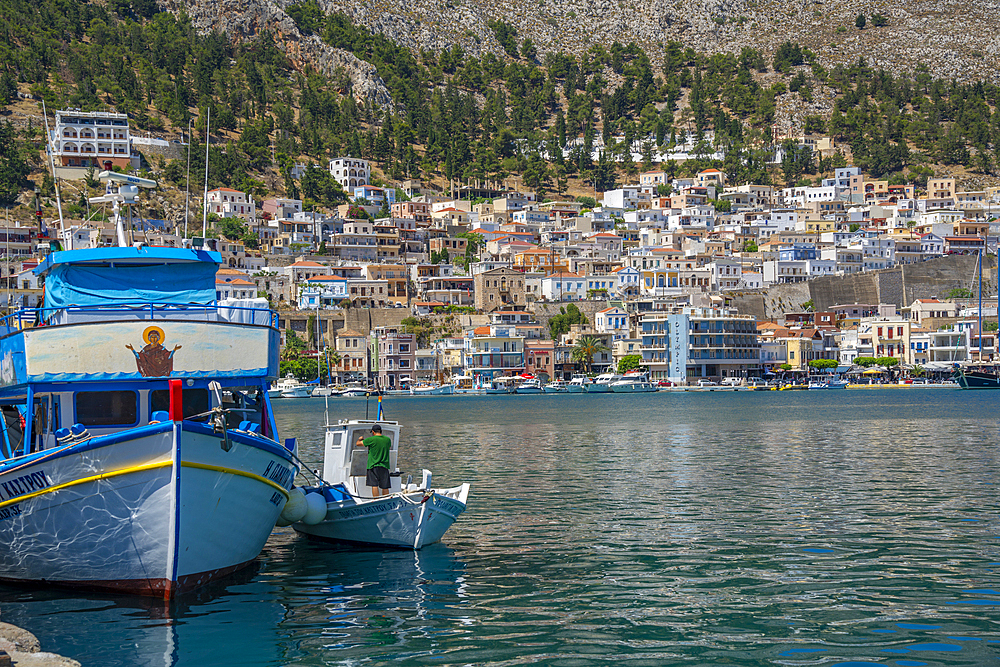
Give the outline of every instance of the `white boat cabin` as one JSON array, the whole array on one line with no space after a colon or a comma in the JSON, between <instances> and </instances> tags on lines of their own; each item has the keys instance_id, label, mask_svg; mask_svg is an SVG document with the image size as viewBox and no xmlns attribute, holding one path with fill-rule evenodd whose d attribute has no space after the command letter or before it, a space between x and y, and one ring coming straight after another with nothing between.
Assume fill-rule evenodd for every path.
<instances>
[{"instance_id":1,"label":"white boat cabin","mask_svg":"<svg viewBox=\"0 0 1000 667\"><path fill-rule=\"evenodd\" d=\"M369 420L350 420L327 426L324 456L323 480L332 485L343 483L351 494L367 498L371 497L371 488L366 484L368 452L367 448L356 444L359 438L370 437L372 425L379 424L382 429L382 435L389 437L391 441L390 460L390 493L396 493L403 490L397 464L400 426L398 422ZM424 487L431 481L427 479Z\"/></svg>"}]
</instances>

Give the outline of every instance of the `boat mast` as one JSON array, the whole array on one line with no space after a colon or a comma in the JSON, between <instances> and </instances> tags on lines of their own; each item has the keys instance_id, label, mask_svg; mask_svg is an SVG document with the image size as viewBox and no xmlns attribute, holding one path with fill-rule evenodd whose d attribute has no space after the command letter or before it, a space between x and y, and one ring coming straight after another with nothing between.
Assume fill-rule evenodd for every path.
<instances>
[{"instance_id":1,"label":"boat mast","mask_svg":"<svg viewBox=\"0 0 1000 667\"><path fill-rule=\"evenodd\" d=\"M209 160L210 132L211 105L209 105L207 113L206 136L205 168L204 179L203 208L203 226L202 233L203 237L207 239L207 225L208 205L207 196L208 192L207 188L208 182Z\"/></svg>"},{"instance_id":2,"label":"boat mast","mask_svg":"<svg viewBox=\"0 0 1000 667\"><path fill-rule=\"evenodd\" d=\"M983 360L983 315L982 310L983 306L982 301L982 272L983 252L980 248L978 260L978 276L979 280L978 291L978 317L979 339L979 363L982 364Z\"/></svg>"},{"instance_id":3,"label":"boat mast","mask_svg":"<svg viewBox=\"0 0 1000 667\"><path fill-rule=\"evenodd\" d=\"M187 168L186 177L185 200L184 235L184 239L188 238L188 226L190 209L189 205L190 191L190 174L191 152L191 133L192 119L189 118L188 132L186 137L188 146L187 155Z\"/></svg>"}]
</instances>

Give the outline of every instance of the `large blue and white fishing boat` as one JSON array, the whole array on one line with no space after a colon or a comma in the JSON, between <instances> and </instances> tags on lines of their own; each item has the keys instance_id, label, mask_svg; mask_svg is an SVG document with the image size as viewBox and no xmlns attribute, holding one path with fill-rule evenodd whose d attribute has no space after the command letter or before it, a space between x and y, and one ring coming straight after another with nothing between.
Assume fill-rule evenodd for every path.
<instances>
[{"instance_id":1,"label":"large blue and white fishing boat","mask_svg":"<svg viewBox=\"0 0 1000 667\"><path fill-rule=\"evenodd\" d=\"M44 308L16 313L0 322L0 579L119 591L169 598L241 568L257 558L289 496L295 474L294 441L279 442L266 389L277 374L279 335L276 316L271 310L224 306L216 302L215 277L221 258L218 253L176 248L120 247L53 252L34 270L44 282Z\"/></svg>"}]
</instances>

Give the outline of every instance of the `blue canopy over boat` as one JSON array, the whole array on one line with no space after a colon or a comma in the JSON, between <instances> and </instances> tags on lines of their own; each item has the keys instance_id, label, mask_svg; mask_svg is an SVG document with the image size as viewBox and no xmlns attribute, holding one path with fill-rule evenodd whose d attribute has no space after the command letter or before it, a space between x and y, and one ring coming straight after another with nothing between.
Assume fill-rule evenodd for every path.
<instances>
[{"instance_id":1,"label":"blue canopy over boat","mask_svg":"<svg viewBox=\"0 0 1000 667\"><path fill-rule=\"evenodd\" d=\"M220 253L189 249L154 247L125 248L113 247L50 253L34 271L38 276L45 276L45 308L63 308L73 306L104 306L120 303L190 304L209 305L216 301L215 278L221 259Z\"/></svg>"}]
</instances>

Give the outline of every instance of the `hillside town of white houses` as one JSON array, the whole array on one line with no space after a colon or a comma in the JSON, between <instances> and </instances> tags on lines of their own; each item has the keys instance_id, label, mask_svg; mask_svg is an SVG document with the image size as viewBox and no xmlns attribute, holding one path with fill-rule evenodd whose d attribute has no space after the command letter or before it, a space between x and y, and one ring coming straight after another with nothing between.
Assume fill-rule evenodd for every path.
<instances>
[{"instance_id":1,"label":"hillside town of white houses","mask_svg":"<svg viewBox=\"0 0 1000 667\"><path fill-rule=\"evenodd\" d=\"M165 229L136 231L136 238L152 245L189 246L220 251L224 265L217 278L218 300L266 299L283 313L282 328L301 332L310 314L323 318L358 309L392 309L401 320L450 312L462 327L419 346L401 323L358 330L325 325L316 347L338 351L338 379L365 374L376 364L383 385L444 372L486 378L523 371L565 380L585 367L571 352L581 337L596 338L602 350L585 369L593 373L614 368L625 356L638 355L653 379L687 383L701 378L754 377L778 370L805 371L814 359L831 359L847 367L859 356L898 358L900 366L944 370L955 363L996 357L996 335L979 331L978 302L965 298L922 299L904 306L846 303L818 312L797 303L779 321L758 321L729 307L726 295L824 277L858 274L957 254L996 253L1000 188L959 192L954 178L931 178L923 188L870 179L856 167L839 168L819 185L787 188L729 181L726 172L709 168L690 178L671 178L664 170L640 173L638 183L595 194L594 201L541 201L531 192L509 190L493 182L464 185L444 194L415 181L375 186L369 161L344 156L329 161L328 170L350 199L333 212L309 212L298 199L262 199L227 187L208 191L203 199L214 220L241 219L260 240L257 249L226 237L186 239ZM78 169L103 155L122 162L133 150L119 114L59 114L52 150L62 169ZM586 313L585 319L554 339L536 316L540 305L573 303ZM66 249L113 244L113 230L105 224L68 223L62 233ZM8 254L35 255L30 236L23 227L6 227ZM18 287L30 288L30 260L4 272ZM393 350L395 357L368 361L367 348ZM996 297L985 303L982 314L996 319ZM398 337L403 345L375 345ZM546 321L559 307L546 308Z\"/></svg>"}]
</instances>

